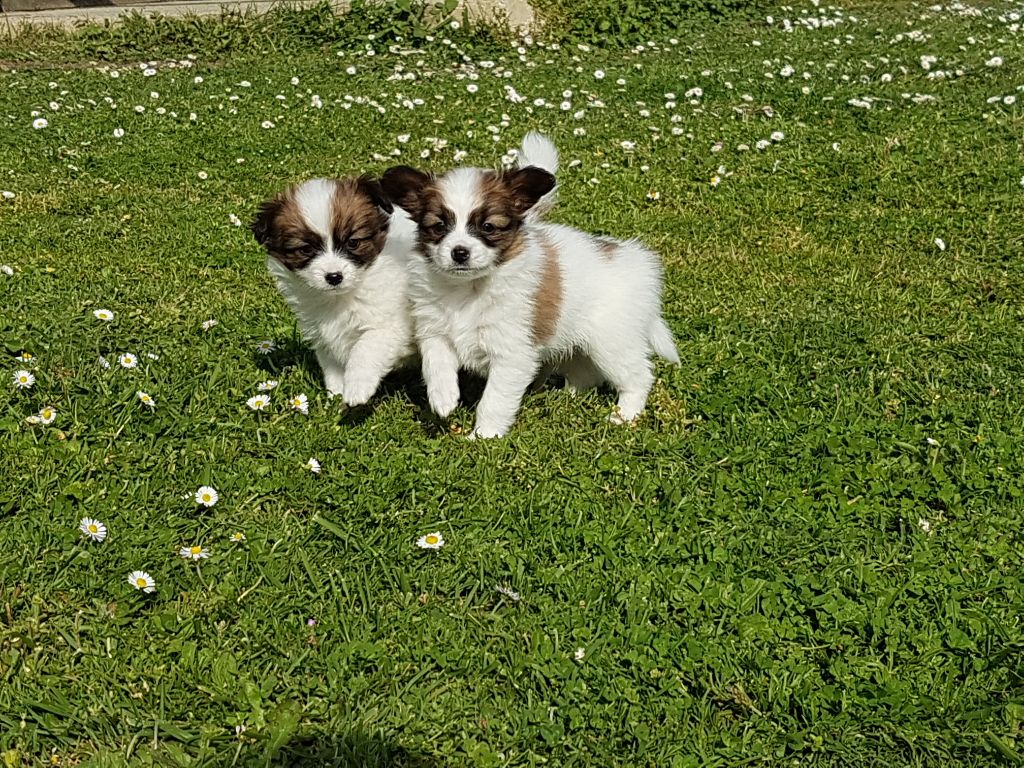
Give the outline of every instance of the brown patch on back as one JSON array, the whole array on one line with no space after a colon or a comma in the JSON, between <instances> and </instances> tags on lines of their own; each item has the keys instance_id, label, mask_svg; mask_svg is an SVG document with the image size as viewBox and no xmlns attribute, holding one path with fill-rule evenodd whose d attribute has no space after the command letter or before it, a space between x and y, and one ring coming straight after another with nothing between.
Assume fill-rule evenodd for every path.
<instances>
[{"instance_id":1,"label":"brown patch on back","mask_svg":"<svg viewBox=\"0 0 1024 768\"><path fill-rule=\"evenodd\" d=\"M539 235L543 261L541 279L534 297L534 313L532 333L533 341L538 344L546 343L554 336L560 316L563 298L562 272L558 256L558 250L554 243L545 235Z\"/></svg>"},{"instance_id":2,"label":"brown patch on back","mask_svg":"<svg viewBox=\"0 0 1024 768\"><path fill-rule=\"evenodd\" d=\"M606 238L597 238L595 242L595 246L600 256L606 260L610 260L614 259L621 246L621 244L614 240Z\"/></svg>"},{"instance_id":3,"label":"brown patch on back","mask_svg":"<svg viewBox=\"0 0 1024 768\"><path fill-rule=\"evenodd\" d=\"M467 228L469 233L499 252L498 265L508 262L521 254L525 245L522 229L522 204L503 176L492 171L482 173L478 184L477 195L482 204L471 213Z\"/></svg>"}]
</instances>

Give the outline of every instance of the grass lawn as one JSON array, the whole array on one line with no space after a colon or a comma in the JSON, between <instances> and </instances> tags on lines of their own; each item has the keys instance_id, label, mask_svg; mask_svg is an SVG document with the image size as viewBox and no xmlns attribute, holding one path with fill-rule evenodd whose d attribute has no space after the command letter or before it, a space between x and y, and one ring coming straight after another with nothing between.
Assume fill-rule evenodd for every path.
<instances>
[{"instance_id":1,"label":"grass lawn","mask_svg":"<svg viewBox=\"0 0 1024 768\"><path fill-rule=\"evenodd\" d=\"M1019 3L930 11L924 4L867 4L774 11L774 20L732 21L631 51L482 41L459 30L451 48L437 38L419 50L364 39L355 44L279 46L271 34L229 55L155 29L150 55L104 46L101 32L71 41L26 35L0 44L0 279L0 765L321 766L1016 766L1024 752L1024 481L1024 48ZM596 233L639 237L662 253L667 267L666 316L678 339L682 367L661 366L646 417L632 429L607 425L611 393L573 398L556 387L529 395L508 439L467 442L473 410L461 406L449 424L430 416L418 374L394 377L370 407L352 412L329 400L246 225L260 201L293 179L380 171L399 161L443 170L461 162L495 167L528 129L548 131L562 150L561 203L552 217ZM266 379L279 381L263 413L245 405ZM102 521L109 535L97 544L77 530L83 516ZM206 484L220 494L214 507L198 507L192 496ZM150 595L127 582L136 568L156 579ZM417 537L439 530L445 546L420 550ZM25 422L47 405L57 410L50 425ZM310 400L305 417L286 405L299 392ZM35 375L30 389L11 384L18 369ZM197 562L178 555L194 544L210 554Z\"/></svg>"}]
</instances>

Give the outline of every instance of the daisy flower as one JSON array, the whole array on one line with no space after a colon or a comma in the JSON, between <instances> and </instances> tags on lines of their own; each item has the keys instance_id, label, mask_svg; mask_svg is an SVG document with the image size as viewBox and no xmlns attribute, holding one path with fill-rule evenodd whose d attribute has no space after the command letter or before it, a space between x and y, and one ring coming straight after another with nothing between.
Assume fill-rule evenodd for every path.
<instances>
[{"instance_id":1,"label":"daisy flower","mask_svg":"<svg viewBox=\"0 0 1024 768\"><path fill-rule=\"evenodd\" d=\"M937 447L941 444L937 440L931 437L927 437L926 442L929 446L933 447Z\"/></svg>"},{"instance_id":2,"label":"daisy flower","mask_svg":"<svg viewBox=\"0 0 1024 768\"><path fill-rule=\"evenodd\" d=\"M129 583L137 589L147 593L151 593L155 591L156 587L156 583L152 576L146 572L137 570L130 573L128 577Z\"/></svg>"},{"instance_id":3,"label":"daisy flower","mask_svg":"<svg viewBox=\"0 0 1024 768\"><path fill-rule=\"evenodd\" d=\"M33 374L26 370L16 370L12 376L12 381L15 388L20 389L28 389L34 384L35 378Z\"/></svg>"},{"instance_id":4,"label":"daisy flower","mask_svg":"<svg viewBox=\"0 0 1024 768\"><path fill-rule=\"evenodd\" d=\"M107 309L98 309L94 310L93 314L97 319L108 322L113 320L115 316L113 312Z\"/></svg>"},{"instance_id":5,"label":"daisy flower","mask_svg":"<svg viewBox=\"0 0 1024 768\"><path fill-rule=\"evenodd\" d=\"M208 508L213 506L217 503L219 496L217 492L213 487L207 486L203 486L198 489L194 495L194 499L197 504Z\"/></svg>"},{"instance_id":6,"label":"daisy flower","mask_svg":"<svg viewBox=\"0 0 1024 768\"><path fill-rule=\"evenodd\" d=\"M307 395L303 394L299 394L289 400L289 404L292 409L304 415L308 415L308 410L309 408Z\"/></svg>"},{"instance_id":7,"label":"daisy flower","mask_svg":"<svg viewBox=\"0 0 1024 768\"><path fill-rule=\"evenodd\" d=\"M710 179L710 185L713 187L717 187L721 182L721 177L715 173Z\"/></svg>"},{"instance_id":8,"label":"daisy flower","mask_svg":"<svg viewBox=\"0 0 1024 768\"><path fill-rule=\"evenodd\" d=\"M424 549L438 549L445 545L444 538L440 532L435 532L419 537L416 542L417 546Z\"/></svg>"},{"instance_id":9,"label":"daisy flower","mask_svg":"<svg viewBox=\"0 0 1024 768\"><path fill-rule=\"evenodd\" d=\"M271 340L262 340L256 344L256 351L267 356L276 349L276 344Z\"/></svg>"},{"instance_id":10,"label":"daisy flower","mask_svg":"<svg viewBox=\"0 0 1024 768\"><path fill-rule=\"evenodd\" d=\"M941 251L946 251L946 245L945 241L941 238L935 238L934 242L936 246Z\"/></svg>"},{"instance_id":11,"label":"daisy flower","mask_svg":"<svg viewBox=\"0 0 1024 768\"><path fill-rule=\"evenodd\" d=\"M781 131L775 131L770 134L770 139L774 142L781 142L785 138L785 134Z\"/></svg>"},{"instance_id":12,"label":"daisy flower","mask_svg":"<svg viewBox=\"0 0 1024 768\"><path fill-rule=\"evenodd\" d=\"M496 589L499 593L514 602L519 602L521 599L521 594L506 586L498 585Z\"/></svg>"},{"instance_id":13,"label":"daisy flower","mask_svg":"<svg viewBox=\"0 0 1024 768\"><path fill-rule=\"evenodd\" d=\"M266 380L257 384L257 390L261 392L265 392L270 391L276 388L280 383L276 380Z\"/></svg>"},{"instance_id":14,"label":"daisy flower","mask_svg":"<svg viewBox=\"0 0 1024 768\"><path fill-rule=\"evenodd\" d=\"M102 355L98 357L98 363L102 369L110 369L110 362Z\"/></svg>"},{"instance_id":15,"label":"daisy flower","mask_svg":"<svg viewBox=\"0 0 1024 768\"><path fill-rule=\"evenodd\" d=\"M584 648L580 647L574 651L573 658L577 661L583 661L585 657L586 652Z\"/></svg>"},{"instance_id":16,"label":"daisy flower","mask_svg":"<svg viewBox=\"0 0 1024 768\"><path fill-rule=\"evenodd\" d=\"M119 356L119 362L121 366L126 369L133 369L137 367L138 363L138 359L134 354L128 353L124 353Z\"/></svg>"},{"instance_id":17,"label":"daisy flower","mask_svg":"<svg viewBox=\"0 0 1024 768\"><path fill-rule=\"evenodd\" d=\"M38 130L46 128L49 124L47 119L42 117L38 117L33 121L32 126L34 129Z\"/></svg>"},{"instance_id":18,"label":"daisy flower","mask_svg":"<svg viewBox=\"0 0 1024 768\"><path fill-rule=\"evenodd\" d=\"M9 277L14 275L14 269L10 266L5 264L0 267L0 272Z\"/></svg>"},{"instance_id":19,"label":"daisy flower","mask_svg":"<svg viewBox=\"0 0 1024 768\"><path fill-rule=\"evenodd\" d=\"M250 397L246 402L247 406L254 411L263 411L269 404L270 400L267 396L260 394Z\"/></svg>"},{"instance_id":20,"label":"daisy flower","mask_svg":"<svg viewBox=\"0 0 1024 768\"><path fill-rule=\"evenodd\" d=\"M142 404L147 406L151 408L155 408L156 403L154 398L147 393L141 391L137 391L137 396L139 400Z\"/></svg>"},{"instance_id":21,"label":"daisy flower","mask_svg":"<svg viewBox=\"0 0 1024 768\"><path fill-rule=\"evenodd\" d=\"M37 416L40 424L47 425L51 424L56 419L57 411L50 406L44 406L39 412Z\"/></svg>"},{"instance_id":22,"label":"daisy flower","mask_svg":"<svg viewBox=\"0 0 1024 768\"><path fill-rule=\"evenodd\" d=\"M238 543L245 542L246 538L245 534L239 531L231 534L229 538L231 542Z\"/></svg>"},{"instance_id":23,"label":"daisy flower","mask_svg":"<svg viewBox=\"0 0 1024 768\"><path fill-rule=\"evenodd\" d=\"M229 220L232 225L236 227L242 227L242 221L236 214L232 213L229 216Z\"/></svg>"},{"instance_id":24,"label":"daisy flower","mask_svg":"<svg viewBox=\"0 0 1024 768\"><path fill-rule=\"evenodd\" d=\"M23 363L30 363L33 359L33 354L23 351L19 356L15 357L16 360Z\"/></svg>"},{"instance_id":25,"label":"daisy flower","mask_svg":"<svg viewBox=\"0 0 1024 768\"><path fill-rule=\"evenodd\" d=\"M193 545L195 546L184 546L179 549L179 555L185 559L198 561L199 560L208 558L210 555L209 550L203 547Z\"/></svg>"},{"instance_id":26,"label":"daisy flower","mask_svg":"<svg viewBox=\"0 0 1024 768\"><path fill-rule=\"evenodd\" d=\"M918 526L923 532L927 534L931 534L932 530L931 523L927 519L921 518L918 521Z\"/></svg>"},{"instance_id":27,"label":"daisy flower","mask_svg":"<svg viewBox=\"0 0 1024 768\"><path fill-rule=\"evenodd\" d=\"M119 139L124 137L125 133L123 128L118 127L113 130L113 137Z\"/></svg>"},{"instance_id":28,"label":"daisy flower","mask_svg":"<svg viewBox=\"0 0 1024 768\"><path fill-rule=\"evenodd\" d=\"M205 331L210 329L218 324L218 321L214 319L208 319L201 324L201 328Z\"/></svg>"},{"instance_id":29,"label":"daisy flower","mask_svg":"<svg viewBox=\"0 0 1024 768\"><path fill-rule=\"evenodd\" d=\"M319 474L321 471L321 466L320 462L316 459L311 457L306 463L306 467L315 474Z\"/></svg>"},{"instance_id":30,"label":"daisy flower","mask_svg":"<svg viewBox=\"0 0 1024 768\"><path fill-rule=\"evenodd\" d=\"M105 525L99 521L87 517L80 520L79 529L83 535L96 542L101 542L107 537L107 529Z\"/></svg>"},{"instance_id":31,"label":"daisy flower","mask_svg":"<svg viewBox=\"0 0 1024 768\"><path fill-rule=\"evenodd\" d=\"M605 76L605 71L598 69L593 74L594 78L598 80L603 80Z\"/></svg>"}]
</instances>

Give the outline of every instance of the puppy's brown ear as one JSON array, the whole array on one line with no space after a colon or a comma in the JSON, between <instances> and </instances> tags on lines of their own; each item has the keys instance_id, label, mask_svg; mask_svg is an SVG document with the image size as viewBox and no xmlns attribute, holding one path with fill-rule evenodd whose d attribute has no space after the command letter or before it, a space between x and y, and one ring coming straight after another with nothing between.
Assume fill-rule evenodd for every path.
<instances>
[{"instance_id":1,"label":"puppy's brown ear","mask_svg":"<svg viewBox=\"0 0 1024 768\"><path fill-rule=\"evenodd\" d=\"M384 191L379 181L371 176L367 175L362 175L357 181L357 187L361 193L365 195L377 206L389 214L393 212L393 206Z\"/></svg>"},{"instance_id":2,"label":"puppy's brown ear","mask_svg":"<svg viewBox=\"0 0 1024 768\"><path fill-rule=\"evenodd\" d=\"M257 242L262 246L266 246L275 227L275 223L284 206L284 200L279 196L266 201L261 205L254 220L250 223L250 228Z\"/></svg>"},{"instance_id":3,"label":"puppy's brown ear","mask_svg":"<svg viewBox=\"0 0 1024 768\"><path fill-rule=\"evenodd\" d=\"M555 177L549 172L534 166L527 167L504 174L503 179L507 187L514 196L519 211L524 212L533 207L541 198L555 187L556 183Z\"/></svg>"},{"instance_id":4,"label":"puppy's brown ear","mask_svg":"<svg viewBox=\"0 0 1024 768\"><path fill-rule=\"evenodd\" d=\"M396 166L387 170L380 179L380 184L385 195L395 204L401 207L414 216L418 216L422 207L421 202L424 189L432 181L432 177L428 174L408 166Z\"/></svg>"}]
</instances>

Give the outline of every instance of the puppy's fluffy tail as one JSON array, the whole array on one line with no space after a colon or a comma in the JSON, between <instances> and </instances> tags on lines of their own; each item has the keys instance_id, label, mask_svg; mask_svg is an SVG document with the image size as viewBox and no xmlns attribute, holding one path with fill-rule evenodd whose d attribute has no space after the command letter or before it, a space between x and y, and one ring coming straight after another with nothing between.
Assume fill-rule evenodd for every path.
<instances>
[{"instance_id":1,"label":"puppy's fluffy tail","mask_svg":"<svg viewBox=\"0 0 1024 768\"><path fill-rule=\"evenodd\" d=\"M551 140L546 136L538 132L531 131L524 138L517 159L517 167L521 169L529 166L533 166L546 171L556 177L559 166L559 157L557 149ZM529 212L529 217L535 219L543 217L553 208L557 201L557 186L539 200Z\"/></svg>"},{"instance_id":2,"label":"puppy's fluffy tail","mask_svg":"<svg viewBox=\"0 0 1024 768\"><path fill-rule=\"evenodd\" d=\"M663 318L659 317L652 326L650 334L650 343L654 352L671 363L678 365L680 364L680 359L675 345L675 341L671 332Z\"/></svg>"}]
</instances>

